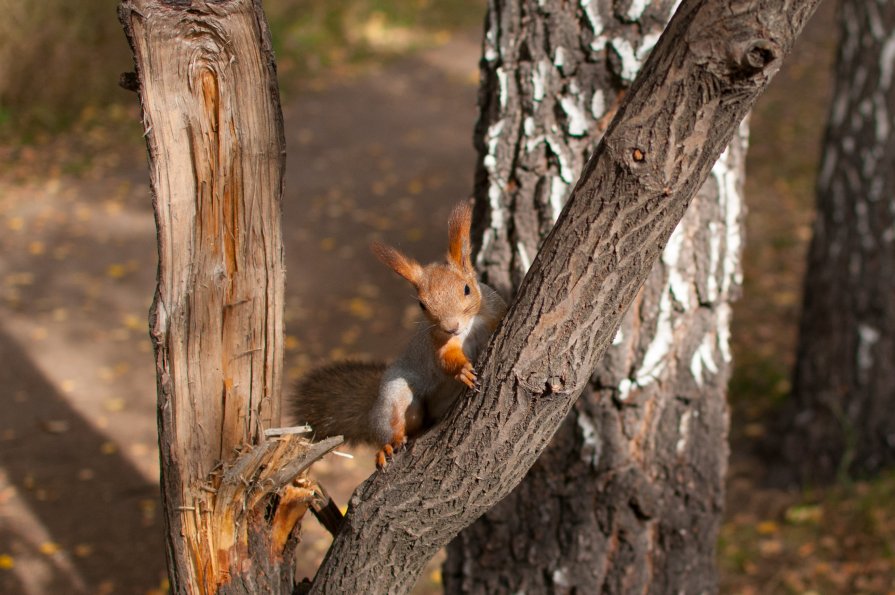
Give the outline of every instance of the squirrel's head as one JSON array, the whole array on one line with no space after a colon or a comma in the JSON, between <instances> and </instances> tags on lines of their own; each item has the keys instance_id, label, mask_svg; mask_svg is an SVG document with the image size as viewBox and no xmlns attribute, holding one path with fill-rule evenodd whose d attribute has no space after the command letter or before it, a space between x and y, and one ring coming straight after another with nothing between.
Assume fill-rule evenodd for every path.
<instances>
[{"instance_id":1,"label":"squirrel's head","mask_svg":"<svg viewBox=\"0 0 895 595\"><path fill-rule=\"evenodd\" d=\"M380 260L408 281L415 287L421 309L432 324L432 334L443 340L467 332L480 309L482 296L471 261L470 231L471 221L471 206L467 203L460 203L452 211L449 222L449 249L445 263L434 263L424 266L394 248L375 241L370 247Z\"/></svg>"}]
</instances>

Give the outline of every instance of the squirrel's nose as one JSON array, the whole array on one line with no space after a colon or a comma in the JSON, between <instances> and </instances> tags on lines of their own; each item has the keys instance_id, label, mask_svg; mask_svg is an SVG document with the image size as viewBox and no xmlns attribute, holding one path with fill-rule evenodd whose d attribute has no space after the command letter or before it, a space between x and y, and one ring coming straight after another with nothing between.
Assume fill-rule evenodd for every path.
<instances>
[{"instance_id":1,"label":"squirrel's nose","mask_svg":"<svg viewBox=\"0 0 895 595\"><path fill-rule=\"evenodd\" d=\"M460 330L460 322L455 320L451 321L446 321L442 323L442 329L446 332L450 334L455 335L459 334Z\"/></svg>"}]
</instances>

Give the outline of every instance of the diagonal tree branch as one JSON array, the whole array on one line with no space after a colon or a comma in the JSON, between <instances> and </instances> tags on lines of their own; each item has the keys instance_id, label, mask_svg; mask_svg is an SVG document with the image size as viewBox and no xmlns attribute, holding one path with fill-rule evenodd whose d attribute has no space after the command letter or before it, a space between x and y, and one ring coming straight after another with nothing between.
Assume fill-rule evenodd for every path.
<instances>
[{"instance_id":1,"label":"diagonal tree branch","mask_svg":"<svg viewBox=\"0 0 895 595\"><path fill-rule=\"evenodd\" d=\"M613 338L622 317L702 182L743 118L776 71L819 0L717 2L710 0L684 0L620 107L558 221L532 265L505 320L480 363L482 391L459 405L445 421L417 441L383 473L375 475L357 490L345 523L316 576L313 592L402 592L410 589L426 561L454 535L505 496L520 481L545 446L587 382L589 374Z\"/></svg>"}]
</instances>

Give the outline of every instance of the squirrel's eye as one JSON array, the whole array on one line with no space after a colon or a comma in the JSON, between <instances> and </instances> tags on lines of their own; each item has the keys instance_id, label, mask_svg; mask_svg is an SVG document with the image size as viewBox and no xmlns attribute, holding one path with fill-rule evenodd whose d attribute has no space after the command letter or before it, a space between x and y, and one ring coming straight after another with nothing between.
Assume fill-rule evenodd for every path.
<instances>
[{"instance_id":1,"label":"squirrel's eye","mask_svg":"<svg viewBox=\"0 0 895 595\"><path fill-rule=\"evenodd\" d=\"M464 295L469 295L471 290L470 289L469 285L465 285L464 290Z\"/></svg>"},{"instance_id":2,"label":"squirrel's eye","mask_svg":"<svg viewBox=\"0 0 895 595\"><path fill-rule=\"evenodd\" d=\"M419 303L420 308L424 311L428 310L427 309L425 305L422 301L417 302Z\"/></svg>"}]
</instances>

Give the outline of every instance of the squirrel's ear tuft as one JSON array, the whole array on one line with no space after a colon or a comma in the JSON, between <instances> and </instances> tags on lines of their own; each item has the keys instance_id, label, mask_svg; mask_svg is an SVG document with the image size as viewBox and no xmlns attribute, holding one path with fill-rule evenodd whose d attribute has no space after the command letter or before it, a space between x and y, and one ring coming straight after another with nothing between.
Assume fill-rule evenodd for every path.
<instances>
[{"instance_id":1,"label":"squirrel's ear tuft","mask_svg":"<svg viewBox=\"0 0 895 595\"><path fill-rule=\"evenodd\" d=\"M370 246L372 251L377 257L381 261L412 284L417 287L422 277L423 271L421 265L413 259L404 255L396 249L377 241L373 241Z\"/></svg>"},{"instance_id":2,"label":"squirrel's ear tuft","mask_svg":"<svg viewBox=\"0 0 895 595\"><path fill-rule=\"evenodd\" d=\"M462 202L455 206L450 216L449 223L449 248L448 257L449 261L464 270L472 271L471 255L470 234L472 215L472 209L469 202Z\"/></svg>"}]
</instances>

